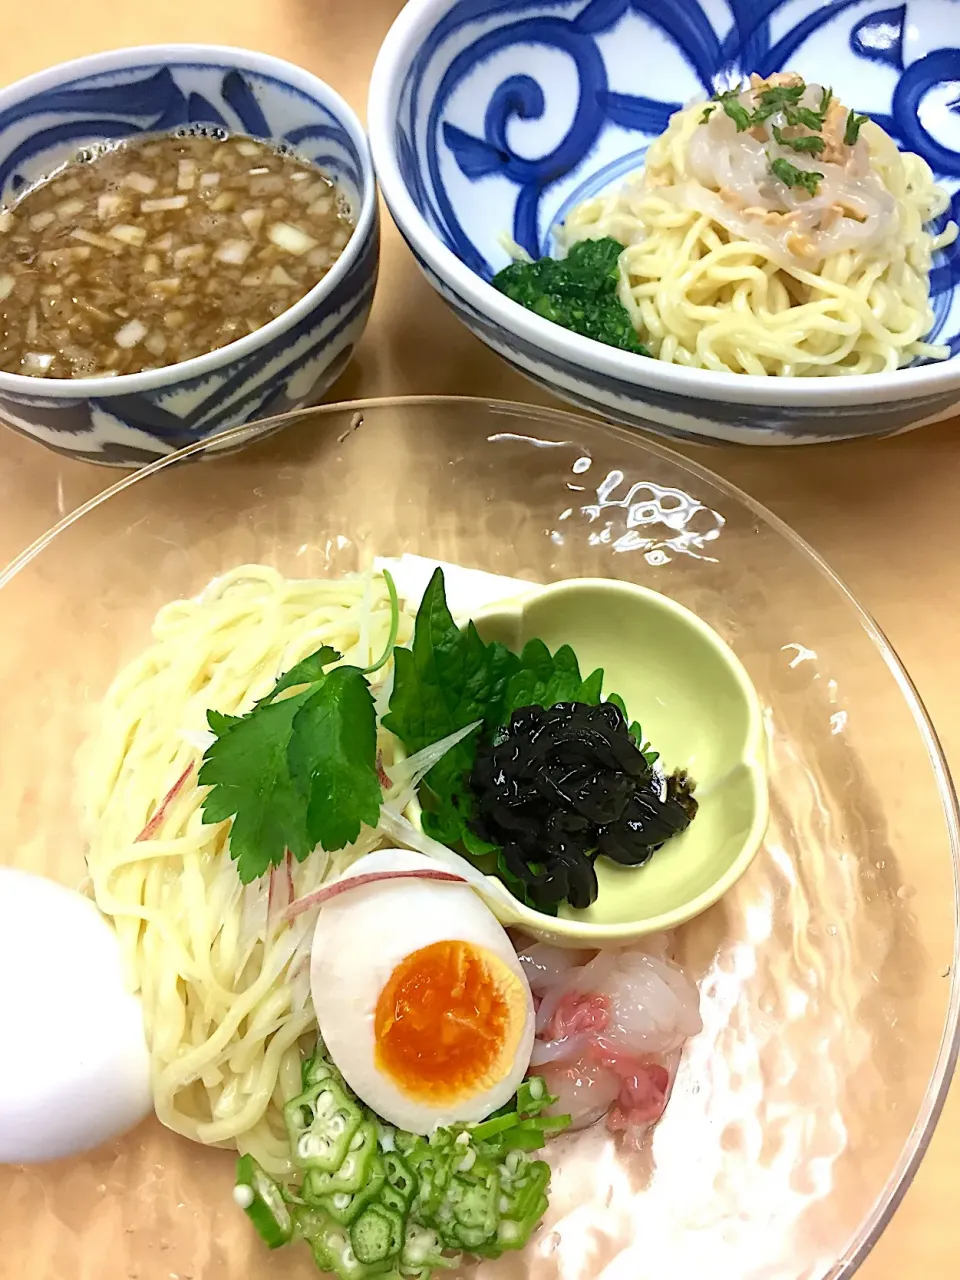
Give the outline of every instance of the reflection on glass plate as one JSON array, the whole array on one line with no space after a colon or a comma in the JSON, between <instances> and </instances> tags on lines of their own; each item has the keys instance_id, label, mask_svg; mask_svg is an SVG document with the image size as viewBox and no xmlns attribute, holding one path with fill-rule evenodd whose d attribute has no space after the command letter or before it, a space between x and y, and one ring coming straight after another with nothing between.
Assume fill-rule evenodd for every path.
<instances>
[{"instance_id":1,"label":"reflection on glass plate","mask_svg":"<svg viewBox=\"0 0 960 1280\"><path fill-rule=\"evenodd\" d=\"M667 1113L643 1151L626 1157L602 1129L558 1139L549 1149L555 1175L549 1217L525 1254L480 1266L483 1276L624 1280L831 1280L851 1274L883 1227L925 1149L956 1051L957 815L953 791L932 729L899 663L871 622L806 547L772 517L707 472L614 428L527 406L423 399L309 411L273 437L210 463L161 467L124 483L11 568L0 594L0 689L9 731L0 744L0 829L5 860L77 883L83 874L83 846L75 809L73 763L103 692L119 666L142 648L159 605L196 592L230 565L262 561L298 578L354 571L375 555L419 554L537 583L575 576L620 577L664 592L701 615L737 653L761 696L771 756L771 823L764 846L747 874L719 905L679 931L680 959L700 984L705 1030L689 1045ZM194 1147L152 1123L84 1160L0 1173L0 1217L9 1272L60 1280L184 1280L312 1274L307 1253L273 1257L263 1252L231 1200L232 1162L228 1154Z\"/></svg>"}]
</instances>

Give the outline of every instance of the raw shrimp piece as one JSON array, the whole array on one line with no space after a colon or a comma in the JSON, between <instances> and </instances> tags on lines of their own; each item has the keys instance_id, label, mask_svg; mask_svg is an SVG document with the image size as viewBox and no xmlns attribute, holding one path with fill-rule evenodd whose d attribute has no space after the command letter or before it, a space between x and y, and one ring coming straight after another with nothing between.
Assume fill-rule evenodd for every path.
<instances>
[{"instance_id":1,"label":"raw shrimp piece","mask_svg":"<svg viewBox=\"0 0 960 1280\"><path fill-rule=\"evenodd\" d=\"M531 1063L532 1069L543 1073L552 1092L559 1096L554 1111L572 1115L574 1128L586 1127L606 1114L609 1128L636 1144L664 1112L685 1041L700 1031L699 994L694 983L669 958L669 935L658 935L648 945L603 950L586 962L572 963L572 954L542 943L527 945L520 955L537 995L536 1038Z\"/></svg>"}]
</instances>

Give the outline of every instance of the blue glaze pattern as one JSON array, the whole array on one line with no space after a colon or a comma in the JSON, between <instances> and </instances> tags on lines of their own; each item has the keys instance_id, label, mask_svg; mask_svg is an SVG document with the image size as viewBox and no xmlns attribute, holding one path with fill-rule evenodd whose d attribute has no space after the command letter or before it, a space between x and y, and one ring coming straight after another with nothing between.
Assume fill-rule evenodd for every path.
<instances>
[{"instance_id":1,"label":"blue glaze pattern","mask_svg":"<svg viewBox=\"0 0 960 1280\"><path fill-rule=\"evenodd\" d=\"M553 250L552 230L581 199L612 188L642 165L646 148L684 101L730 86L754 70L764 75L788 68L835 87L848 104L877 120L902 148L920 153L952 196L952 208L939 224L960 216L960 109L950 92L960 79L960 0L914 0L892 7L888 0L832 0L812 7L808 0L457 0L445 4L414 0L419 25L392 69L399 82L388 142L405 191L441 244L485 282L508 261L506 234L534 258ZM529 376L585 406L646 426L652 421L673 434L741 439L820 439L896 431L945 414L960 392L921 394L891 404L832 405L826 421L820 408L721 404L602 375L586 364L574 366L485 313L418 251L401 218L401 228L431 282L470 328ZM960 244L938 254L931 277L936 324L930 338L948 345L954 358L960 357Z\"/></svg>"},{"instance_id":2,"label":"blue glaze pattern","mask_svg":"<svg viewBox=\"0 0 960 1280\"><path fill-rule=\"evenodd\" d=\"M330 289L294 320L238 358L229 349L199 376L183 377L180 367L121 379L104 394L85 396L79 383L65 396L41 381L0 374L0 420L68 456L134 467L241 423L285 412L318 400L345 367L367 321L377 277L379 241L375 204L365 227L359 227L342 258L346 266ZM128 64L102 67L124 56L111 54L89 58L90 74L64 69L63 83L32 93L28 83L2 91L0 113L0 202L9 202L21 188L75 156L83 146L144 133L207 125L270 139L318 163L338 181L357 214L373 194L372 168L362 132L341 117L336 96L320 85L316 94L278 77L273 59L263 71L193 58L180 60L173 46L168 58L144 59L158 50L130 50ZM161 383L139 391L136 384L145 376Z\"/></svg>"}]
</instances>

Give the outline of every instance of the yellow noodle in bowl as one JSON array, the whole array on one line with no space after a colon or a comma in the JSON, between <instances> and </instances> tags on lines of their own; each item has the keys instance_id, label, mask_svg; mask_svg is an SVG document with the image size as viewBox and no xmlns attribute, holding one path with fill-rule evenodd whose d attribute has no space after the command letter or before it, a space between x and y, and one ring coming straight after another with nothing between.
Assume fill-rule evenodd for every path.
<instances>
[{"instance_id":1,"label":"yellow noodle in bowl","mask_svg":"<svg viewBox=\"0 0 960 1280\"><path fill-rule=\"evenodd\" d=\"M957 237L953 222L936 235L926 227L949 207L949 198L921 157L901 151L877 124L865 120L845 137L851 115L828 90L787 73L724 96L734 115L720 103L696 103L674 114L665 132L649 146L644 170L615 193L587 200L573 210L558 234L563 245L610 236L626 246L620 260L619 296L651 354L668 363L720 372L803 377L894 371L918 358L944 359L949 349L923 341L935 323L928 282L933 255ZM803 87L795 107L821 117L821 130L786 123L797 115L778 112L747 128L770 89ZM776 166L795 178L796 186L777 179Z\"/></svg>"}]
</instances>

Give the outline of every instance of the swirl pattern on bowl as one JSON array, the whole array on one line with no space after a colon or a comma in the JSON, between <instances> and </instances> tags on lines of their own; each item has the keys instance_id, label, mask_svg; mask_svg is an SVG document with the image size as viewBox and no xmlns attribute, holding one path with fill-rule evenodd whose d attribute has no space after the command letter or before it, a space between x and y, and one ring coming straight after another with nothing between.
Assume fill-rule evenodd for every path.
<instances>
[{"instance_id":1,"label":"swirl pattern on bowl","mask_svg":"<svg viewBox=\"0 0 960 1280\"><path fill-rule=\"evenodd\" d=\"M636 358L590 350L597 345L552 334L546 320L517 316L520 309L483 286L506 261L505 234L535 258L553 249L552 229L579 201L615 186L642 165L647 146L684 102L736 82L746 73L796 69L808 78L832 83L845 100L880 123L901 147L923 155L953 199L937 226L960 217L960 52L948 21L953 0L914 0L895 9L842 0L812 9L804 0L676 0L668 5L652 0L511 0L413 0L384 43L371 87L371 138L386 200L426 276L466 325L525 374L576 402L641 427L651 422L675 436L780 443L887 434L947 415L960 390L960 243L938 254L930 282L936 320L931 336L951 349L951 369L909 386L856 378L864 394L849 394L831 378L832 387L739 391L728 376L671 368L639 368Z\"/></svg>"},{"instance_id":2,"label":"swirl pattern on bowl","mask_svg":"<svg viewBox=\"0 0 960 1280\"><path fill-rule=\"evenodd\" d=\"M288 146L320 165L339 182L358 217L358 227L340 260L322 283L266 328L199 359L118 380L48 381L0 373L0 419L68 457L136 466L244 422L294 409L317 400L343 371L366 324L377 276L379 246L373 174L365 138L353 113L320 81L273 58L225 49L170 45L165 50L137 49L80 60L10 87L0 95L0 201L6 202L88 144L203 124L247 133Z\"/></svg>"}]
</instances>

